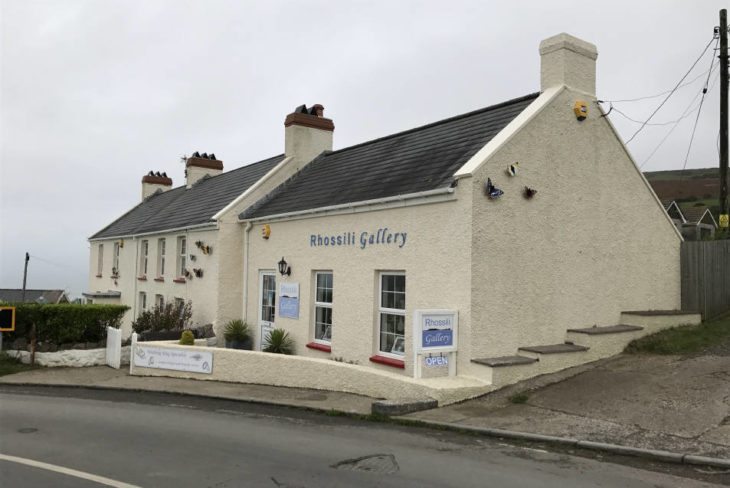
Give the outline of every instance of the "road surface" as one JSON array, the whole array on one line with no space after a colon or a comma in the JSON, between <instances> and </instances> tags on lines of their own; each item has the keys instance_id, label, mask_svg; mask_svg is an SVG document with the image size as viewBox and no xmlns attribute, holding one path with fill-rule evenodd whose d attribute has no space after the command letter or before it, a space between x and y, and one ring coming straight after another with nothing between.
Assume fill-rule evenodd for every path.
<instances>
[{"instance_id":1,"label":"road surface","mask_svg":"<svg viewBox=\"0 0 730 488\"><path fill-rule=\"evenodd\" d=\"M0 484L3 488L18 487L265 487L275 488L364 487L493 487L497 488L688 487L716 486L705 482L564 454L506 444L495 440L420 428L404 427L276 407L170 395L146 393L3 387L0 391Z\"/></svg>"}]
</instances>

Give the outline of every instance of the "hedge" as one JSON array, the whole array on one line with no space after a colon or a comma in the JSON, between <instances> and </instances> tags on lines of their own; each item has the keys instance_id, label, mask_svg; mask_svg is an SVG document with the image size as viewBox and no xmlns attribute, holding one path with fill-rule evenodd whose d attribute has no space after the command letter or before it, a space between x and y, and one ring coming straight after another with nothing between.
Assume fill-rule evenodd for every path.
<instances>
[{"instance_id":1,"label":"hedge","mask_svg":"<svg viewBox=\"0 0 730 488\"><path fill-rule=\"evenodd\" d=\"M118 305L76 304L38 304L20 303L8 305L16 307L16 328L14 333L3 333L4 339L10 342L18 338L24 338L30 341L32 325L36 324L36 341L41 342L48 342L56 344L88 342L98 342L106 338L106 326L118 328L125 313L130 307Z\"/></svg>"}]
</instances>

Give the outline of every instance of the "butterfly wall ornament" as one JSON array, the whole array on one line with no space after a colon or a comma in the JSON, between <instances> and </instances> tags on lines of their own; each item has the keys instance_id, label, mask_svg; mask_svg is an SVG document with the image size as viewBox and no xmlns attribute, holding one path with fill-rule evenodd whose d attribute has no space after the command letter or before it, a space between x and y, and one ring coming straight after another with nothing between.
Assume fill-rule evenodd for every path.
<instances>
[{"instance_id":1,"label":"butterfly wall ornament","mask_svg":"<svg viewBox=\"0 0 730 488\"><path fill-rule=\"evenodd\" d=\"M485 185L485 189L487 196L491 199L496 199L502 196L504 193L502 190L494 186L490 178L489 177Z\"/></svg>"},{"instance_id":2,"label":"butterfly wall ornament","mask_svg":"<svg viewBox=\"0 0 730 488\"><path fill-rule=\"evenodd\" d=\"M528 199L532 199L538 191L529 187L525 186L523 192L523 194L524 198Z\"/></svg>"},{"instance_id":3,"label":"butterfly wall ornament","mask_svg":"<svg viewBox=\"0 0 730 488\"><path fill-rule=\"evenodd\" d=\"M518 171L519 162L512 163L505 171L507 175L513 177L517 175Z\"/></svg>"}]
</instances>

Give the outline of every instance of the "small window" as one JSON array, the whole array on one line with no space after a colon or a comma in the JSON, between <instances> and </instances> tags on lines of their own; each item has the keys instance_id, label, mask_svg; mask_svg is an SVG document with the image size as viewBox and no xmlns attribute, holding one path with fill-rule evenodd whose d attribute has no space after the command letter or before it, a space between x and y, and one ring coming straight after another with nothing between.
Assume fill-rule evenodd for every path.
<instances>
[{"instance_id":1,"label":"small window","mask_svg":"<svg viewBox=\"0 0 730 488\"><path fill-rule=\"evenodd\" d=\"M177 273L178 277L185 277L186 257L186 237L180 236L178 239L178 250Z\"/></svg>"},{"instance_id":2,"label":"small window","mask_svg":"<svg viewBox=\"0 0 730 488\"><path fill-rule=\"evenodd\" d=\"M176 312L177 311L179 311L183 309L185 305L185 303L184 299L176 297L174 300L174 304Z\"/></svg>"},{"instance_id":3,"label":"small window","mask_svg":"<svg viewBox=\"0 0 730 488\"><path fill-rule=\"evenodd\" d=\"M112 272L115 276L119 274L119 263L120 249L120 245L119 241L114 243L113 255Z\"/></svg>"},{"instance_id":4,"label":"small window","mask_svg":"<svg viewBox=\"0 0 730 488\"><path fill-rule=\"evenodd\" d=\"M157 268L157 273L158 277L163 277L165 273L165 261L166 245L166 241L163 237L158 240Z\"/></svg>"},{"instance_id":5,"label":"small window","mask_svg":"<svg viewBox=\"0 0 730 488\"><path fill-rule=\"evenodd\" d=\"M158 308L162 309L164 306L164 299L163 295L159 294L156 294L155 297L155 306Z\"/></svg>"},{"instance_id":6,"label":"small window","mask_svg":"<svg viewBox=\"0 0 730 488\"><path fill-rule=\"evenodd\" d=\"M333 274L330 272L317 272L315 275L315 294L314 305L315 327L314 336L315 340L327 343L331 343L332 329L333 322L332 317L333 289Z\"/></svg>"},{"instance_id":7,"label":"small window","mask_svg":"<svg viewBox=\"0 0 730 488\"><path fill-rule=\"evenodd\" d=\"M139 272L140 276L146 276L148 267L148 256L149 240L142 240L140 247L140 255Z\"/></svg>"},{"instance_id":8,"label":"small window","mask_svg":"<svg viewBox=\"0 0 730 488\"><path fill-rule=\"evenodd\" d=\"M146 311L147 309L147 297L145 292L140 292L139 295L139 307L140 313Z\"/></svg>"},{"instance_id":9,"label":"small window","mask_svg":"<svg viewBox=\"0 0 730 488\"><path fill-rule=\"evenodd\" d=\"M103 271L103 244L99 244L98 246L97 267L97 275L101 276Z\"/></svg>"},{"instance_id":10,"label":"small window","mask_svg":"<svg viewBox=\"0 0 730 488\"><path fill-rule=\"evenodd\" d=\"M380 278L379 328L379 352L399 356L405 355L405 316L406 294L406 278L404 273L390 273L381 273Z\"/></svg>"}]
</instances>

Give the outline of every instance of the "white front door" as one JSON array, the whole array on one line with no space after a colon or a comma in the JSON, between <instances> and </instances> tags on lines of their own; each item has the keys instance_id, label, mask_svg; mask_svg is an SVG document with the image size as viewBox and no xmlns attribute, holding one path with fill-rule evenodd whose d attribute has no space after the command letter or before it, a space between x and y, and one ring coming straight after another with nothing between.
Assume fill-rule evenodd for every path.
<instances>
[{"instance_id":1,"label":"white front door","mask_svg":"<svg viewBox=\"0 0 730 488\"><path fill-rule=\"evenodd\" d=\"M263 351L266 336L274 327L276 311L276 274L272 271L261 271L259 282L259 310L258 317L260 329L260 340L259 349Z\"/></svg>"}]
</instances>

